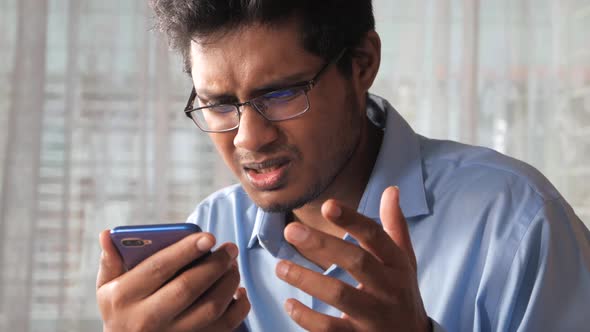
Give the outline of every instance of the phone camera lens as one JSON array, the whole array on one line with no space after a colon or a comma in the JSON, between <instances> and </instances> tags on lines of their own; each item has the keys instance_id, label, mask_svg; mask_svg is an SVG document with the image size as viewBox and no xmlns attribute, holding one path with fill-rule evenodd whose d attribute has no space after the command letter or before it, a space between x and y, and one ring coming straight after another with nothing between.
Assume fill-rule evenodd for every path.
<instances>
[{"instance_id":1,"label":"phone camera lens","mask_svg":"<svg viewBox=\"0 0 590 332\"><path fill-rule=\"evenodd\" d=\"M140 239L124 239L123 241L122 239L122 244L127 247L137 247L142 246L144 245L144 241Z\"/></svg>"}]
</instances>

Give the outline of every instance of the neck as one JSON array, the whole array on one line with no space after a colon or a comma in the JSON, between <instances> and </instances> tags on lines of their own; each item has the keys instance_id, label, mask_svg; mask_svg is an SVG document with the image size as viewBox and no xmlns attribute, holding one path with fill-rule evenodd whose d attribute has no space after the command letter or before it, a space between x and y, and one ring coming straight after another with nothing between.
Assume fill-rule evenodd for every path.
<instances>
[{"instance_id":1,"label":"neck","mask_svg":"<svg viewBox=\"0 0 590 332\"><path fill-rule=\"evenodd\" d=\"M355 209L357 208L369 179L379 151L383 134L382 130L373 125L371 121L367 120L357 146L353 154L348 163L336 177L330 186L316 199L300 208L293 211L293 216L295 220L314 228L337 237L341 237L346 233L341 229L324 220L321 214L321 206L327 200L332 198L337 200L346 206Z\"/></svg>"}]
</instances>

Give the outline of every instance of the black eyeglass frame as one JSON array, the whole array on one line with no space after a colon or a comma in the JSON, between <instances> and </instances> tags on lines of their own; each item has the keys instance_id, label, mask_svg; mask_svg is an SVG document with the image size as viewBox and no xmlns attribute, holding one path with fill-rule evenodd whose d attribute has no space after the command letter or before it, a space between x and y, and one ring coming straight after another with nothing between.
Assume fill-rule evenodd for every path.
<instances>
[{"instance_id":1,"label":"black eyeglass frame","mask_svg":"<svg viewBox=\"0 0 590 332\"><path fill-rule=\"evenodd\" d=\"M192 88L191 93L184 110L186 116L192 120L196 124L198 128L205 132L218 133L233 131L239 127L242 111L241 106L249 105L260 114L268 121L277 122L292 119L300 116L307 112L310 108L309 98L307 94L317 83L318 81L331 65L336 64L341 60L347 49L345 48L335 57L321 68L311 80L300 82L283 88L268 92L241 103L223 103L193 108L194 102L197 96L194 85ZM307 104L307 108L298 113L288 117L279 119L269 119L256 105L253 101L264 96L282 91L294 89L297 88L303 88ZM232 128L220 130L208 130L201 127L193 118L190 114L193 112L216 107L221 106L234 106L235 110L238 114L238 124Z\"/></svg>"}]
</instances>

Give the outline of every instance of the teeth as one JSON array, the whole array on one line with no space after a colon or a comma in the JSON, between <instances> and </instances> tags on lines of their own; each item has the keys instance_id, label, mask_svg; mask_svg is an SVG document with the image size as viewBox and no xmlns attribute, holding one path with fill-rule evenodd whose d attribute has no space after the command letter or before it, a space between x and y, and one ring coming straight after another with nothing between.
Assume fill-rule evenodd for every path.
<instances>
[{"instance_id":1,"label":"teeth","mask_svg":"<svg viewBox=\"0 0 590 332\"><path fill-rule=\"evenodd\" d=\"M271 172L279 168L278 166L274 166L272 167L266 168L258 170L255 171L258 173L263 174Z\"/></svg>"}]
</instances>

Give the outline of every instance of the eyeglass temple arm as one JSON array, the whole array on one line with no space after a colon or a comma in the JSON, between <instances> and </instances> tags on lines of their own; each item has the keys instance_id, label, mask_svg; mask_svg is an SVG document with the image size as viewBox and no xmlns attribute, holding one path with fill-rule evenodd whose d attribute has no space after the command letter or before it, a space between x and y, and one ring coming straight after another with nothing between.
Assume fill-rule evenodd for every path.
<instances>
[{"instance_id":1,"label":"eyeglass temple arm","mask_svg":"<svg viewBox=\"0 0 590 332\"><path fill-rule=\"evenodd\" d=\"M314 86L323 73L326 72L329 67L333 64L334 64L338 63L346 52L348 48L343 48L337 56L330 61L326 63L322 69L309 81L310 86Z\"/></svg>"},{"instance_id":2,"label":"eyeglass temple arm","mask_svg":"<svg viewBox=\"0 0 590 332\"><path fill-rule=\"evenodd\" d=\"M196 91L194 86L193 85L190 96L185 107L185 114L186 112L188 117L188 112L192 110L194 102L194 100L196 97Z\"/></svg>"}]
</instances>

